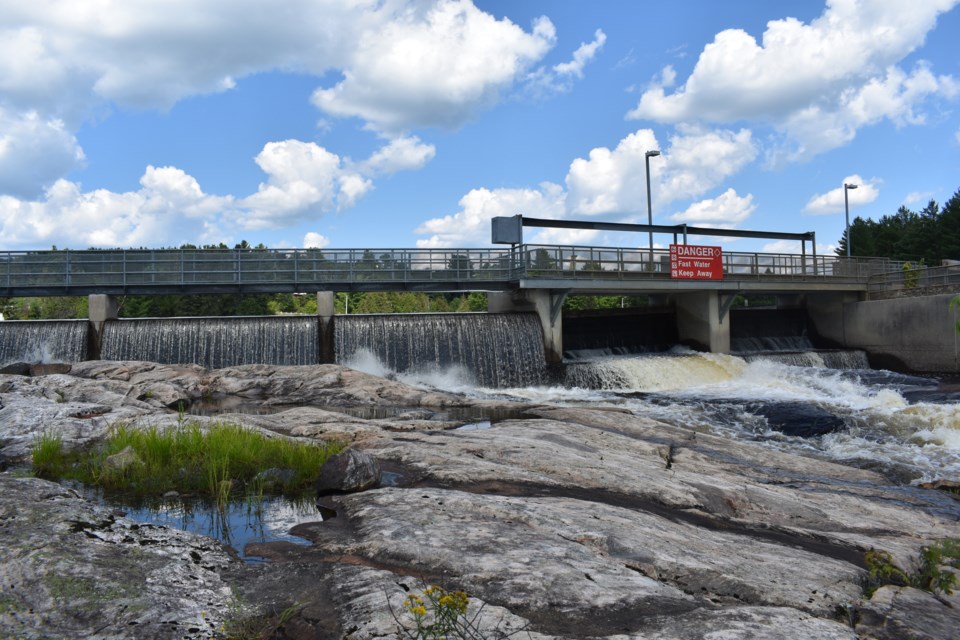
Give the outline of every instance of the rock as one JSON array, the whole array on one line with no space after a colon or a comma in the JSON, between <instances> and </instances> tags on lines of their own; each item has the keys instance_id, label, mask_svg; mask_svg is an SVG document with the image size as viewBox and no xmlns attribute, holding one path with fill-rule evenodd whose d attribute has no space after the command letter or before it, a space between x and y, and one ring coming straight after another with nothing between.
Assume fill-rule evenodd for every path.
<instances>
[{"instance_id":1,"label":"rock","mask_svg":"<svg viewBox=\"0 0 960 640\"><path fill-rule=\"evenodd\" d=\"M255 485L259 485L263 487L264 491L281 491L284 485L292 480L295 474L291 469L270 468L259 473L255 476L253 481Z\"/></svg>"},{"instance_id":2,"label":"rock","mask_svg":"<svg viewBox=\"0 0 960 640\"><path fill-rule=\"evenodd\" d=\"M20 362L15 362L13 363L9 363L1 367L0 368L0 374L26 376L30 375L30 370L31 366L30 363Z\"/></svg>"},{"instance_id":3,"label":"rock","mask_svg":"<svg viewBox=\"0 0 960 640\"><path fill-rule=\"evenodd\" d=\"M340 494L359 492L378 486L381 480L381 469L377 460L367 453L354 449L349 449L330 457L321 468L315 484L317 495L321 497Z\"/></svg>"},{"instance_id":4,"label":"rock","mask_svg":"<svg viewBox=\"0 0 960 640\"><path fill-rule=\"evenodd\" d=\"M842 419L818 407L807 404L787 402L751 404L746 406L748 412L765 417L770 428L790 436L809 438L823 435L844 429L845 425Z\"/></svg>"},{"instance_id":5,"label":"rock","mask_svg":"<svg viewBox=\"0 0 960 640\"><path fill-rule=\"evenodd\" d=\"M46 481L0 474L0 557L0 600L4 612L0 619L0 637L33 640L52 637L166 640L216 638L229 613L234 594L220 576L234 562L215 540L160 526L143 525L85 501L72 491Z\"/></svg>"},{"instance_id":6,"label":"rock","mask_svg":"<svg viewBox=\"0 0 960 640\"><path fill-rule=\"evenodd\" d=\"M871 599L858 606L856 610L857 617L856 630L859 637L865 640L900 640L907 637L916 640L942 640L960 637L960 610L950 606L930 593L909 587L884 586L877 590Z\"/></svg>"},{"instance_id":7,"label":"rock","mask_svg":"<svg viewBox=\"0 0 960 640\"><path fill-rule=\"evenodd\" d=\"M143 462L132 447L128 445L124 449L117 453L106 457L103 463L104 470L112 472L122 472L131 466L142 465Z\"/></svg>"},{"instance_id":8,"label":"rock","mask_svg":"<svg viewBox=\"0 0 960 640\"><path fill-rule=\"evenodd\" d=\"M310 544L279 541L252 544L267 563L206 562L216 545L211 540L127 521L56 486L44 484L57 503L0 484L0 584L41 583L45 577L30 549L39 549L56 574L103 577L104 597L94 587L40 593L33 613L6 591L0 591L0 607L12 601L16 616L0 616L0 637L58 636L128 638L203 637L202 615L223 620L231 588L252 612L286 619L274 637L367 640L400 636L403 598L431 583L466 591L481 613L478 623L490 638L501 628L532 639L689 640L716 637L799 640L909 636L949 638L958 625L940 598L888 586L863 602L864 551L884 549L898 566L915 567L920 549L939 539L960 537L960 506L947 492L895 485L880 474L637 416L621 408L540 406L477 402L465 397L420 389L332 365L305 367L246 366L217 371L141 363L80 363L67 375L1 379L0 439L5 451L27 451L36 434L54 430L71 446L85 446L102 437L112 422L167 427L184 419L145 391L162 384L173 397L202 398L205 394L272 409L261 413L185 418L203 425L226 420L290 437L343 440L353 445L326 469L317 491L336 493L337 518L299 520L292 532ZM418 408L441 411L446 407L511 410L485 429L449 429L456 424L427 420ZM179 636L147 620L177 620ZM144 565L127 566L132 547L144 556ZM146 604L136 598L155 588L161 597ZM168 584L180 585L182 600L173 601ZM181 571L193 566L198 588ZM70 549L100 549L95 558ZM818 425L826 415L799 416ZM283 474L280 468L263 472L269 479ZM925 616L939 621L918 627Z\"/></svg>"},{"instance_id":9,"label":"rock","mask_svg":"<svg viewBox=\"0 0 960 640\"><path fill-rule=\"evenodd\" d=\"M42 376L54 374L65 374L71 371L72 365L68 363L41 363L30 365L29 375L34 376Z\"/></svg>"}]
</instances>

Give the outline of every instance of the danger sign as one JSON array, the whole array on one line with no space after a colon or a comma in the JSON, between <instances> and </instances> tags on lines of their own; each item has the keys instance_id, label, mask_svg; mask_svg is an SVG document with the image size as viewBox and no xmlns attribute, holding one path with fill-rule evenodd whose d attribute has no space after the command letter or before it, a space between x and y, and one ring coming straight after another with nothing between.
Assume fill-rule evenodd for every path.
<instances>
[{"instance_id":1,"label":"danger sign","mask_svg":"<svg viewBox=\"0 0 960 640\"><path fill-rule=\"evenodd\" d=\"M692 279L719 280L723 279L722 256L722 251L720 247L670 244L670 265L671 277L677 279Z\"/></svg>"}]
</instances>

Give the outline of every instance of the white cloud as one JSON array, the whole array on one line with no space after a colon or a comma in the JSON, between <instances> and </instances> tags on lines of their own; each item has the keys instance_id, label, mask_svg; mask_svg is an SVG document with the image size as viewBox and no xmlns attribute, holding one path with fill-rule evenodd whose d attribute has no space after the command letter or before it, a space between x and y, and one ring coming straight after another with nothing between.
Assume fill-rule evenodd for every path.
<instances>
[{"instance_id":1,"label":"white cloud","mask_svg":"<svg viewBox=\"0 0 960 640\"><path fill-rule=\"evenodd\" d=\"M904 198L903 205L908 207L918 203L925 205L931 200L936 193L935 191L916 192L916 191L907 194Z\"/></svg>"},{"instance_id":2,"label":"white cloud","mask_svg":"<svg viewBox=\"0 0 960 640\"><path fill-rule=\"evenodd\" d=\"M594 36L594 40L588 43L581 43L580 47L574 52L572 60L568 62L555 65L553 69L559 76L572 76L578 78L583 78L583 68L595 57L597 53L603 46L606 40L606 34L600 29L596 29Z\"/></svg>"},{"instance_id":3,"label":"white cloud","mask_svg":"<svg viewBox=\"0 0 960 640\"><path fill-rule=\"evenodd\" d=\"M808 25L793 18L770 21L760 43L740 29L723 30L704 48L688 80L669 95L665 90L672 84L670 75L646 90L628 117L674 123L692 121L733 122L746 119L768 122L789 138L788 149L774 152L772 160L805 158L848 142L859 128L887 118L898 124L923 122L919 107L929 96L955 96L957 80L946 76L935 77L925 65L919 63L909 75L895 66L922 44L927 33L934 28L939 14L952 8L958 0L933 0L909 4L894 0L830 0L824 13Z\"/></svg>"},{"instance_id":4,"label":"white cloud","mask_svg":"<svg viewBox=\"0 0 960 640\"><path fill-rule=\"evenodd\" d=\"M474 189L460 200L460 212L425 222L415 232L432 236L418 241L418 247L474 246L488 243L491 217L517 215L558 219L605 214L606 219L635 222L638 213L646 222L646 151L660 148L653 130L641 129L624 137L613 150L603 147L593 148L586 158L577 158L571 162L565 181L566 188L546 182L538 189ZM661 156L650 158L651 186L654 201L660 205L697 196L715 187L755 158L756 152L749 131L708 131L691 127L681 127ZM752 196L740 197L731 189L713 201L710 210L728 218L728 223L741 220L753 210ZM550 229L539 231L524 239L530 242L583 244L596 239L598 235L595 231Z\"/></svg>"},{"instance_id":5,"label":"white cloud","mask_svg":"<svg viewBox=\"0 0 960 640\"><path fill-rule=\"evenodd\" d=\"M252 229L269 228L301 220L312 214L332 210L335 206L341 175L341 158L316 144L292 140L272 142L266 145L254 160L269 177L267 183L261 183L257 193L247 197L240 203L244 211L240 219L241 226Z\"/></svg>"},{"instance_id":6,"label":"white cloud","mask_svg":"<svg viewBox=\"0 0 960 640\"><path fill-rule=\"evenodd\" d=\"M794 240L779 240L764 244L760 251L764 253L795 254L802 254L804 250L800 241ZM816 252L818 256L835 255L836 245L832 244L816 244ZM810 243L806 243L806 254L812 257L812 251Z\"/></svg>"},{"instance_id":7,"label":"white cloud","mask_svg":"<svg viewBox=\"0 0 960 640\"><path fill-rule=\"evenodd\" d=\"M737 132L725 130L707 131L692 127L680 127L661 156L649 158L652 200L661 206L673 201L698 196L715 187L753 161L757 153L749 130L741 130ZM646 212L646 151L660 148L653 131L642 129L622 139L614 150L602 147L591 150L587 159L579 158L572 161L566 180L568 191L567 209L570 213L582 215Z\"/></svg>"},{"instance_id":8,"label":"white cloud","mask_svg":"<svg viewBox=\"0 0 960 640\"><path fill-rule=\"evenodd\" d=\"M307 232L304 237L302 244L303 248L324 248L330 245L330 240L324 236L316 232Z\"/></svg>"},{"instance_id":9,"label":"white cloud","mask_svg":"<svg viewBox=\"0 0 960 640\"><path fill-rule=\"evenodd\" d=\"M850 175L843 180L840 186L825 193L812 196L804 208L805 213L816 215L823 215L845 212L845 184L857 184L857 189L846 190L851 211L856 206L868 204L876 200L879 195L878 182L876 179L865 181L858 175Z\"/></svg>"},{"instance_id":10,"label":"white cloud","mask_svg":"<svg viewBox=\"0 0 960 640\"><path fill-rule=\"evenodd\" d=\"M517 84L555 43L555 29L547 18L538 18L529 31L477 9L470 0L280 0L266 4L258 0L207 0L193 3L156 0L77 2L65 0L0 1L0 139L7 148L21 151L16 167L0 156L0 193L34 198L81 162L83 155L73 135L84 122L118 107L165 109L186 97L231 90L245 76L272 70L303 72L320 78L339 71L343 80L314 94L313 103L331 116L358 116L374 129L395 134L414 126L457 127L495 103L502 92ZM422 167L433 155L433 148L403 137L404 147L387 148L383 157L371 159L370 171L385 172ZM293 208L310 194L295 195L282 189ZM350 189L354 199L362 194L353 180ZM271 190L263 199L282 195Z\"/></svg>"},{"instance_id":11,"label":"white cloud","mask_svg":"<svg viewBox=\"0 0 960 640\"><path fill-rule=\"evenodd\" d=\"M38 197L61 176L83 163L84 155L76 139L65 127L63 121L56 119L44 119L34 111L18 114L9 112L0 106L0 192L26 198Z\"/></svg>"},{"instance_id":12,"label":"white cloud","mask_svg":"<svg viewBox=\"0 0 960 640\"><path fill-rule=\"evenodd\" d=\"M379 174L391 174L399 171L420 169L428 163L436 154L435 146L422 143L417 136L402 136L392 139L389 143L378 150L360 166L366 173Z\"/></svg>"},{"instance_id":13,"label":"white cloud","mask_svg":"<svg viewBox=\"0 0 960 640\"><path fill-rule=\"evenodd\" d=\"M373 29L364 31L346 53L342 80L333 87L318 89L311 98L316 106L331 115L360 117L377 130L397 132L418 126L458 127L480 110L489 106L554 45L556 28L545 16L536 20L530 34L505 19L499 20L475 7L469 0L440 0L432 3L409 4ZM396 3L386 3L380 11L386 11Z\"/></svg>"},{"instance_id":14,"label":"white cloud","mask_svg":"<svg viewBox=\"0 0 960 640\"><path fill-rule=\"evenodd\" d=\"M744 221L751 215L756 208L751 194L742 197L738 195L734 189L730 188L716 198L702 200L693 204L685 211L671 216L671 220L678 223L688 223L694 225L706 224L726 227L735 226Z\"/></svg>"},{"instance_id":15,"label":"white cloud","mask_svg":"<svg viewBox=\"0 0 960 640\"><path fill-rule=\"evenodd\" d=\"M461 210L455 214L427 220L414 231L418 234L430 234L429 238L417 240L417 247L424 248L489 246L491 235L491 218L498 216L513 216L519 214L534 218L561 218L564 213L564 194L561 186L544 182L539 189L473 189L462 198L459 203Z\"/></svg>"},{"instance_id":16,"label":"white cloud","mask_svg":"<svg viewBox=\"0 0 960 640\"><path fill-rule=\"evenodd\" d=\"M542 67L529 74L526 80L527 91L537 97L542 97L571 90L575 80L583 78L583 71L586 65L593 60L606 41L606 35L601 29L597 29L591 42L582 44L574 52L570 61L557 64L549 69Z\"/></svg>"}]
</instances>

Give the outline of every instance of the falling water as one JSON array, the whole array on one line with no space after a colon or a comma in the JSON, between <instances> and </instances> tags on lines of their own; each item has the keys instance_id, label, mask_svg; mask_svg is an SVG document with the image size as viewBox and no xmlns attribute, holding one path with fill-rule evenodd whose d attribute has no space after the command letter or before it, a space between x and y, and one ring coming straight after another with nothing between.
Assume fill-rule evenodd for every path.
<instances>
[{"instance_id":1,"label":"falling water","mask_svg":"<svg viewBox=\"0 0 960 640\"><path fill-rule=\"evenodd\" d=\"M88 322L79 320L45 320L41 321L0 321L0 365L15 362L76 362L85 359L87 351Z\"/></svg>"},{"instance_id":2,"label":"falling water","mask_svg":"<svg viewBox=\"0 0 960 640\"><path fill-rule=\"evenodd\" d=\"M545 378L545 361L542 335L538 319L534 314L449 313L445 314L398 314L337 316L335 332L335 353L337 363L346 363L362 353L370 353L387 368L395 372L436 372L458 367L469 373L475 384L485 387L513 387L540 384Z\"/></svg>"},{"instance_id":3,"label":"falling water","mask_svg":"<svg viewBox=\"0 0 960 640\"><path fill-rule=\"evenodd\" d=\"M193 363L209 368L218 368L247 364L302 365L318 363L319 335L318 318L311 316L267 316L263 317L134 319L109 321L105 324L100 357L105 360L141 360L169 364Z\"/></svg>"}]
</instances>

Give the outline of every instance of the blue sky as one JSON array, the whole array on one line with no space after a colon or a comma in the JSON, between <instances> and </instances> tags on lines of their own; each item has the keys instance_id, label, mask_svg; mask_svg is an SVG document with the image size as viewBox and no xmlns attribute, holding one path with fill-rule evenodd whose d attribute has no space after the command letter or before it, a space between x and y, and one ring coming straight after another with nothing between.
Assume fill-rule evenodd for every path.
<instances>
[{"instance_id":1,"label":"blue sky","mask_svg":"<svg viewBox=\"0 0 960 640\"><path fill-rule=\"evenodd\" d=\"M817 233L818 252L831 252L843 232L843 182L861 185L851 193L851 214L878 218L906 205L918 211L932 198L943 204L960 186L960 0L843 0L823 1L680 0L676 2L515 0L204 0L105 0L98 2L0 0L0 249L128 247L247 242L275 247L489 247L491 216L504 215L642 223L647 220L644 151L658 148L663 155L650 159L654 223ZM526 242L645 247L646 235L527 229ZM799 243L699 238L734 251L799 251Z\"/></svg>"}]
</instances>

